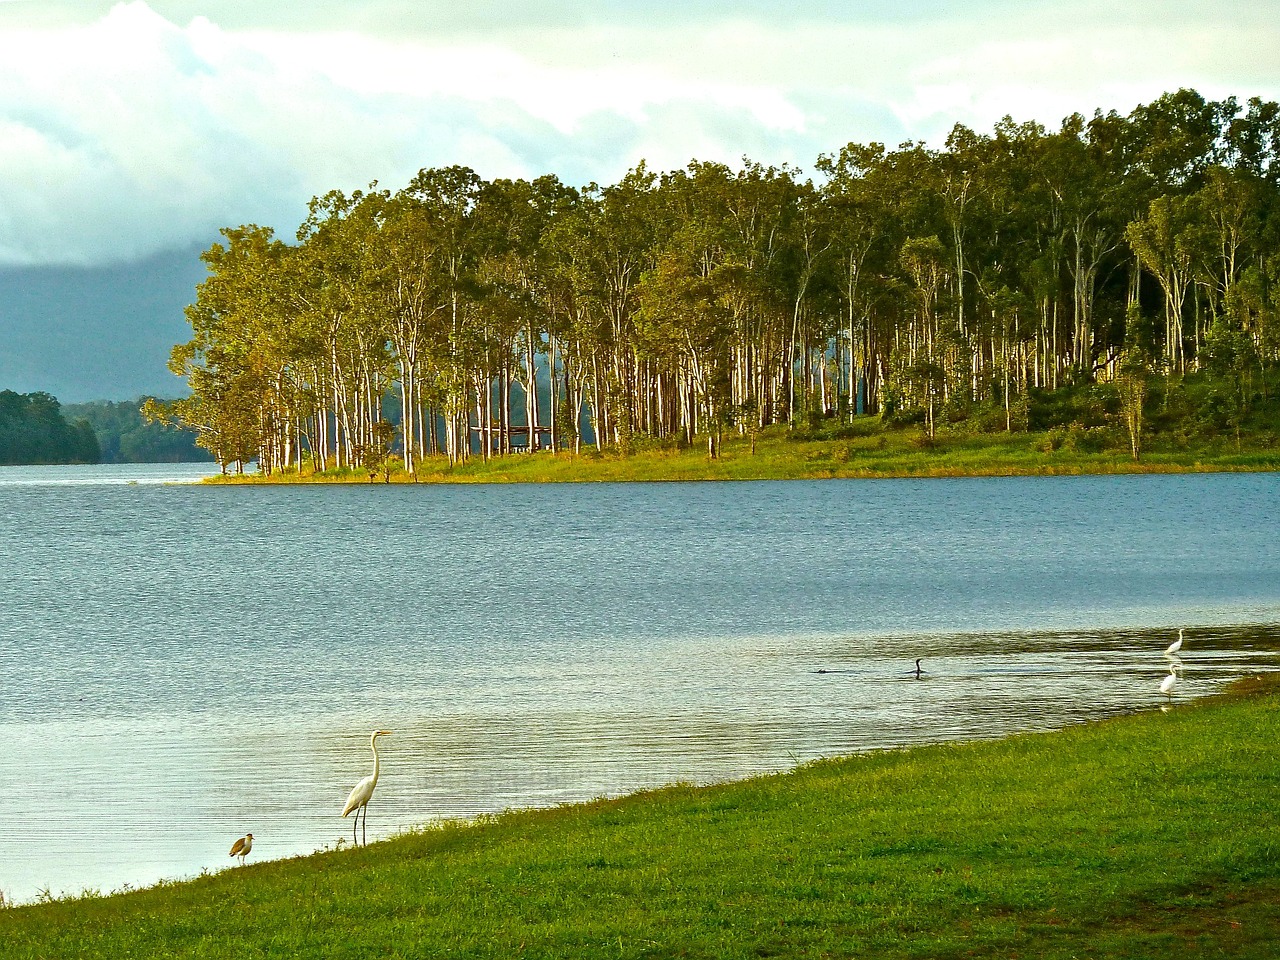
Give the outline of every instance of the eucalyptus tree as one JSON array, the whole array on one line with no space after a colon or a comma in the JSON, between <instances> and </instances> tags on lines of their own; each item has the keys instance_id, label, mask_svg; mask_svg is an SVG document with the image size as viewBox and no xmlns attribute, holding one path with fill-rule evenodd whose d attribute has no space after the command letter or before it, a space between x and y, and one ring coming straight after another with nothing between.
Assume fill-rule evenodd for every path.
<instances>
[{"instance_id":1,"label":"eucalyptus tree","mask_svg":"<svg viewBox=\"0 0 1280 960\"><path fill-rule=\"evenodd\" d=\"M1259 357L1255 342L1249 333L1231 324L1225 315L1216 319L1205 335L1202 356L1203 367L1214 377L1215 385L1210 396L1211 408L1209 412L1217 416L1224 425L1233 429L1238 447L1240 440L1240 427L1252 404L1253 388L1253 375L1260 370Z\"/></svg>"},{"instance_id":2,"label":"eucalyptus tree","mask_svg":"<svg viewBox=\"0 0 1280 960\"><path fill-rule=\"evenodd\" d=\"M1227 165L1264 183L1272 189L1280 187L1280 104L1254 97L1247 101L1242 114L1239 104L1232 98L1226 101L1224 139Z\"/></svg>"},{"instance_id":3,"label":"eucalyptus tree","mask_svg":"<svg viewBox=\"0 0 1280 960\"><path fill-rule=\"evenodd\" d=\"M1123 146L1128 164L1128 175L1152 198L1162 195L1188 193L1201 186L1207 169L1225 158L1227 148L1223 133L1237 107L1232 101L1216 102L1208 101L1195 90L1185 88L1164 94L1150 103L1137 106L1128 116L1124 125Z\"/></svg>"},{"instance_id":4,"label":"eucalyptus tree","mask_svg":"<svg viewBox=\"0 0 1280 960\"><path fill-rule=\"evenodd\" d=\"M1119 134L1111 139L1123 163L1123 212L1127 214L1124 237L1133 253L1135 269L1131 302L1135 301L1140 269L1154 276L1164 296L1165 327L1162 357L1165 364L1179 372L1185 370L1201 333L1193 316L1190 339L1186 334L1186 311L1190 294L1193 314L1200 304L1194 285L1203 260L1204 231L1194 203L1188 198L1205 185L1210 169L1226 160L1231 152L1226 135L1237 107L1233 101L1211 102L1193 90L1182 89L1135 108L1118 126Z\"/></svg>"},{"instance_id":5,"label":"eucalyptus tree","mask_svg":"<svg viewBox=\"0 0 1280 960\"><path fill-rule=\"evenodd\" d=\"M249 225L221 230L226 243L215 243L201 255L210 275L198 285L196 301L184 311L194 334L192 340L173 349L169 365L175 373L188 379L192 395L172 408L171 415L197 431L199 443L215 455L221 465L257 459L266 473L286 464L294 452L301 386L292 375L306 359L308 344L295 322L286 266L296 253L275 237L271 228Z\"/></svg>"},{"instance_id":6,"label":"eucalyptus tree","mask_svg":"<svg viewBox=\"0 0 1280 960\"><path fill-rule=\"evenodd\" d=\"M934 376L942 368L941 317L955 317L949 305L942 302L954 289L950 276L955 253L944 239L950 234L939 185L939 165L936 153L920 143L905 143L886 155L873 177L893 222L882 262L884 281L874 307L884 333L878 338L877 360L881 402L886 412L900 411L905 405L928 413L925 381L905 375L912 368L929 373L930 392L936 387L945 388L945 379Z\"/></svg>"},{"instance_id":7,"label":"eucalyptus tree","mask_svg":"<svg viewBox=\"0 0 1280 960\"><path fill-rule=\"evenodd\" d=\"M837 310L831 308L829 298L823 295L832 292L831 264L834 242L832 217L822 195L809 181L794 180L796 171L788 171L793 187L789 200L790 214L784 236L784 277L791 315L790 350L788 355L789 419L794 422L802 409L813 421L827 414L829 378L827 374Z\"/></svg>"},{"instance_id":8,"label":"eucalyptus tree","mask_svg":"<svg viewBox=\"0 0 1280 960\"><path fill-rule=\"evenodd\" d=\"M1012 429L1015 419L1012 393L1024 391L1035 379L1042 342L1040 320L1044 297L1054 297L1060 285L1054 283L1048 293L1037 286L1043 282L1043 265L1060 246L1044 221L1052 206L1051 193L1042 176L1043 159L1052 137L1037 123L1015 124L1008 116L995 125L993 136L983 142L984 165L980 171L980 189L971 206L966 268L972 277L967 340L970 357L968 401L998 401L1004 406L1006 429Z\"/></svg>"},{"instance_id":9,"label":"eucalyptus tree","mask_svg":"<svg viewBox=\"0 0 1280 960\"><path fill-rule=\"evenodd\" d=\"M661 196L671 230L654 253L652 265L642 272L636 291L635 331L643 387L648 402L640 413L644 431L658 437L679 431L688 443L706 427L710 454L716 455L715 434L729 401L720 387L726 382L729 362L727 345L732 321L724 296L726 279L733 267L727 259L719 187L727 170L717 165L691 165L687 171L675 171L662 179Z\"/></svg>"},{"instance_id":10,"label":"eucalyptus tree","mask_svg":"<svg viewBox=\"0 0 1280 960\"><path fill-rule=\"evenodd\" d=\"M540 355L547 355L553 449L557 378L554 336L551 252L544 241L554 219L574 207L578 193L551 175L532 180L497 180L484 186L476 209L480 255L477 267L480 313L495 334L494 348L498 356L500 448L506 453L511 448L509 428L512 420L510 383L518 382L524 394L524 418L531 450L536 448L541 434L539 388Z\"/></svg>"},{"instance_id":11,"label":"eucalyptus tree","mask_svg":"<svg viewBox=\"0 0 1280 960\"><path fill-rule=\"evenodd\" d=\"M1036 387L1057 387L1064 369L1075 361L1077 337L1065 332L1063 315L1066 308L1068 222L1080 223L1089 205L1080 203L1072 187L1071 168L1081 153L1080 116L1075 115L1064 120L1062 130L1054 135L1041 131L1024 131L1018 138L1018 150L1028 176L1025 182L1008 184L1011 191L1019 191L1014 206L1026 247L1022 264L1020 290L1031 300L1036 319L1032 381ZM1078 333L1079 322L1072 327Z\"/></svg>"},{"instance_id":12,"label":"eucalyptus tree","mask_svg":"<svg viewBox=\"0 0 1280 960\"><path fill-rule=\"evenodd\" d=\"M1262 263L1247 268L1233 287L1226 306L1227 313L1233 323L1251 336L1254 344L1259 368L1263 375L1259 382L1265 392L1267 383L1266 372L1280 360L1280 281L1280 252L1274 252L1260 259Z\"/></svg>"},{"instance_id":13,"label":"eucalyptus tree","mask_svg":"<svg viewBox=\"0 0 1280 960\"><path fill-rule=\"evenodd\" d=\"M1194 260L1192 226L1192 205L1187 197L1161 196L1151 201L1146 216L1130 223L1126 229L1125 237L1141 265L1156 278L1164 294L1164 359L1170 367L1180 372L1185 369L1186 357L1184 338L1184 308L1194 274Z\"/></svg>"},{"instance_id":14,"label":"eucalyptus tree","mask_svg":"<svg viewBox=\"0 0 1280 960\"><path fill-rule=\"evenodd\" d=\"M1194 212L1204 227L1204 260L1202 264L1202 278L1207 291L1211 311L1215 317L1222 313L1259 234L1259 218L1265 206L1262 183L1252 174L1215 165L1206 171L1205 184L1193 197Z\"/></svg>"},{"instance_id":15,"label":"eucalyptus tree","mask_svg":"<svg viewBox=\"0 0 1280 960\"><path fill-rule=\"evenodd\" d=\"M873 321L878 295L883 295L886 278L892 273L886 261L890 250L902 242L897 232L900 223L884 186L883 166L886 154L883 144L864 145L849 143L835 155L820 155L815 167L827 178L822 188L831 221L833 283L843 308L846 342L848 409L852 415L874 402L877 391L879 346Z\"/></svg>"},{"instance_id":16,"label":"eucalyptus tree","mask_svg":"<svg viewBox=\"0 0 1280 960\"><path fill-rule=\"evenodd\" d=\"M1069 281L1071 333L1069 339L1070 365L1078 379L1093 379L1096 359L1101 347L1096 311L1097 292L1103 271L1109 269L1123 240L1123 227L1128 218L1118 213L1108 199L1124 172L1116 166L1120 159L1098 135L1101 125L1088 125L1077 113L1065 119L1058 134L1047 140L1041 159L1041 175L1049 193L1053 233L1052 247L1061 256L1061 267Z\"/></svg>"},{"instance_id":17,"label":"eucalyptus tree","mask_svg":"<svg viewBox=\"0 0 1280 960\"><path fill-rule=\"evenodd\" d=\"M644 270L650 266L663 233L660 201L656 192L657 177L641 162L615 185L601 188L593 183L583 190L579 203L559 219L553 232L560 276L571 284L573 326L564 334L587 390L597 446L610 442L625 451L629 448L640 400L637 394L639 365L633 328L637 287Z\"/></svg>"},{"instance_id":18,"label":"eucalyptus tree","mask_svg":"<svg viewBox=\"0 0 1280 960\"><path fill-rule=\"evenodd\" d=\"M555 175L547 174L533 180L530 185L528 212L516 237L524 285L532 301L523 347L524 371L528 386L526 393L527 419L531 426L538 426L541 407L538 391L537 354L544 349L547 357L548 409L548 440L552 451L559 450L558 411L568 404L568 397L561 399L559 386L564 366L556 333L558 326L557 319L563 304L557 285L553 248L547 242L555 222L575 209L580 197L579 191L561 182ZM576 406L571 418L570 430L576 435ZM530 447L534 449L534 436L531 432Z\"/></svg>"},{"instance_id":19,"label":"eucalyptus tree","mask_svg":"<svg viewBox=\"0 0 1280 960\"><path fill-rule=\"evenodd\" d=\"M901 263L911 278L915 312L896 351L897 369L901 396L912 400L924 409L926 429L931 438L935 432L935 413L946 387L945 344L941 319L944 308L941 299L953 262L940 239L931 235L910 238L901 246Z\"/></svg>"},{"instance_id":20,"label":"eucalyptus tree","mask_svg":"<svg viewBox=\"0 0 1280 960\"><path fill-rule=\"evenodd\" d=\"M498 452L511 452L511 383L522 382L525 396L525 417L531 451L536 441L537 351L541 325L535 314L538 304L535 294L536 279L530 258L533 247L529 235L535 233L526 222L532 214L530 186L526 181L497 180L484 186L475 212L483 235L476 267L477 293L476 319L485 332L486 360L483 376L484 408L481 412L482 447L486 452L494 447L495 435ZM497 393L496 412L493 400Z\"/></svg>"},{"instance_id":21,"label":"eucalyptus tree","mask_svg":"<svg viewBox=\"0 0 1280 960\"><path fill-rule=\"evenodd\" d=\"M551 436L553 449L559 449L562 444L579 453L581 448L580 418L586 402L589 365L580 333L587 325L583 317L587 304L579 292L574 252L578 249L580 233L583 228L579 196L550 222L541 242L539 297L547 326L549 367L553 381L561 384L559 398L552 403ZM556 396L553 384L552 397Z\"/></svg>"},{"instance_id":22,"label":"eucalyptus tree","mask_svg":"<svg viewBox=\"0 0 1280 960\"><path fill-rule=\"evenodd\" d=\"M392 378L393 369L384 304L377 295L372 267L378 260L378 234L387 196L372 186L370 193L355 191L349 196L337 190L311 200L309 214L300 227L291 292L300 326L311 331L322 346L324 360L315 370L318 416L316 435L319 462L342 467L357 466L356 446L368 446L381 415L382 400Z\"/></svg>"},{"instance_id":23,"label":"eucalyptus tree","mask_svg":"<svg viewBox=\"0 0 1280 960\"><path fill-rule=\"evenodd\" d=\"M385 193L368 195L362 202L370 208L369 222L378 226L374 242L368 245L364 269L368 294L374 310L384 318L386 334L392 349L398 375L401 403L401 447L404 467L411 477L416 475L418 460L431 451L431 436L434 426L434 369L430 362L441 339L442 319L451 308L451 297L435 258L438 239L431 216L419 198L403 190L392 196Z\"/></svg>"},{"instance_id":24,"label":"eucalyptus tree","mask_svg":"<svg viewBox=\"0 0 1280 960\"><path fill-rule=\"evenodd\" d=\"M742 234L734 227L733 214L742 200L742 175L719 163L692 162L684 169L664 176L660 191L668 226L665 237L656 249L654 266L643 274L638 291L641 343L651 364L656 359L660 364L651 376L656 404L644 412L659 434L679 429L688 441L705 430L710 452L715 455L721 426L735 419L742 428L749 402L744 403L751 380L742 363L747 353L742 342L746 316L760 305L762 278L749 268L755 253L744 246Z\"/></svg>"},{"instance_id":25,"label":"eucalyptus tree","mask_svg":"<svg viewBox=\"0 0 1280 960\"><path fill-rule=\"evenodd\" d=\"M1143 442L1144 407L1147 393L1147 367L1143 358L1132 356L1127 349L1122 356L1119 370L1115 383L1120 402L1120 413L1130 440L1131 457L1135 462L1140 460Z\"/></svg>"},{"instance_id":26,"label":"eucalyptus tree","mask_svg":"<svg viewBox=\"0 0 1280 960\"><path fill-rule=\"evenodd\" d=\"M210 452L225 474L230 465L235 464L238 472L243 472L244 465L257 459L260 453L262 433L258 409L259 395L252 379L196 364L181 366L180 354L174 353L174 372L187 377L190 394L173 402L149 398L140 409L146 421L179 427L195 432L197 444Z\"/></svg>"},{"instance_id":27,"label":"eucalyptus tree","mask_svg":"<svg viewBox=\"0 0 1280 960\"><path fill-rule=\"evenodd\" d=\"M967 321L966 276L971 272L966 255L966 242L972 229L973 209L979 202L986 187L984 176L988 162L988 139L962 124L956 124L948 135L944 150L937 155L936 188L942 201L941 206L950 244L952 263L949 271L952 288L951 296L955 330L962 335L968 332Z\"/></svg>"},{"instance_id":28,"label":"eucalyptus tree","mask_svg":"<svg viewBox=\"0 0 1280 960\"><path fill-rule=\"evenodd\" d=\"M658 254L656 263L642 274L637 290L637 307L635 319L636 347L647 388L644 394L652 401L645 409L642 422L645 432L660 436L679 430L688 442L707 425L709 437L718 412L713 386L724 360L725 313L715 292L713 274L703 268L707 263L694 256L688 244L696 243L689 231L681 231L677 242Z\"/></svg>"},{"instance_id":29,"label":"eucalyptus tree","mask_svg":"<svg viewBox=\"0 0 1280 960\"><path fill-rule=\"evenodd\" d=\"M792 169L747 161L723 183L727 219L726 232L728 255L735 267L735 282L726 294L734 320L732 402L737 409L747 412L760 426L791 418L789 398L791 389L789 362L793 355L791 311L792 304L786 273L787 232L796 211L796 186Z\"/></svg>"},{"instance_id":30,"label":"eucalyptus tree","mask_svg":"<svg viewBox=\"0 0 1280 960\"><path fill-rule=\"evenodd\" d=\"M1252 336L1260 366L1264 370L1280 359L1280 104L1254 97L1250 99L1241 112L1240 107L1227 125L1226 138L1231 169L1251 196L1242 255L1236 262L1238 273L1224 306L1232 321ZM1258 382L1265 391L1267 382L1265 377Z\"/></svg>"},{"instance_id":31,"label":"eucalyptus tree","mask_svg":"<svg viewBox=\"0 0 1280 960\"><path fill-rule=\"evenodd\" d=\"M424 256L423 269L433 274L437 301L445 304L443 311L432 310L432 317L440 320L435 337L430 340L431 354L428 360L443 407L447 455L452 463L469 456L472 406L482 411L487 389L486 372L488 350L476 311L478 296L476 269L480 258L479 225L475 212L485 183L467 166L422 169L400 193L421 220L419 240Z\"/></svg>"},{"instance_id":32,"label":"eucalyptus tree","mask_svg":"<svg viewBox=\"0 0 1280 960\"><path fill-rule=\"evenodd\" d=\"M734 414L734 358L731 344L736 324L749 296L746 268L729 226L729 213L735 173L726 164L694 161L662 178L661 194L669 225L665 239L656 252L654 268L642 277L640 296L646 348L667 357L667 364L654 379L657 390L657 419L659 433L680 430L688 441L705 426L711 452L721 423Z\"/></svg>"},{"instance_id":33,"label":"eucalyptus tree","mask_svg":"<svg viewBox=\"0 0 1280 960\"><path fill-rule=\"evenodd\" d=\"M593 185L585 189L579 203L570 211L556 219L548 233L547 242L551 256L547 289L551 311L551 338L559 344L565 387L565 421L572 425L574 451L580 450L581 437L577 427L583 409L589 409L597 448L603 449L601 382L601 341L607 337L604 327L602 297L592 260L595 248L593 234L600 204L597 187Z\"/></svg>"}]
</instances>

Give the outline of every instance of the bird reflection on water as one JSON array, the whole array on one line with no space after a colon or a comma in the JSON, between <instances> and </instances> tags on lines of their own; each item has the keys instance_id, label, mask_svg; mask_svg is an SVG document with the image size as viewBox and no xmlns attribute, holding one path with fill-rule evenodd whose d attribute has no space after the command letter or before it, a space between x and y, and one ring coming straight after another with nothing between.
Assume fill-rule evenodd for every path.
<instances>
[{"instance_id":1,"label":"bird reflection on water","mask_svg":"<svg viewBox=\"0 0 1280 960\"><path fill-rule=\"evenodd\" d=\"M1174 690L1179 680L1179 673L1183 667L1183 662L1179 655L1184 642L1184 630L1180 628L1177 640L1171 643L1165 650L1163 655L1168 664L1170 673L1162 680L1159 686L1159 692L1167 697L1171 703Z\"/></svg>"}]
</instances>

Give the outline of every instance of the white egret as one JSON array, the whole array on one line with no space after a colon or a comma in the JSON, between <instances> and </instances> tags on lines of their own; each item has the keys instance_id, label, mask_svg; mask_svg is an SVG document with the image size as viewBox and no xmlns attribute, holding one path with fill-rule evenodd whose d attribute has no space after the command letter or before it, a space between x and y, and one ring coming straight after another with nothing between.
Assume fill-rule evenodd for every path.
<instances>
[{"instance_id":1,"label":"white egret","mask_svg":"<svg viewBox=\"0 0 1280 960\"><path fill-rule=\"evenodd\" d=\"M243 866L245 858L252 850L253 834L249 833L235 841L230 850L229 857L239 857Z\"/></svg>"},{"instance_id":2,"label":"white egret","mask_svg":"<svg viewBox=\"0 0 1280 960\"><path fill-rule=\"evenodd\" d=\"M1178 679L1176 671L1171 666L1169 675L1164 678L1159 687L1159 691L1171 699L1173 691Z\"/></svg>"},{"instance_id":3,"label":"white egret","mask_svg":"<svg viewBox=\"0 0 1280 960\"><path fill-rule=\"evenodd\" d=\"M351 792L342 811L342 817L345 818L354 811L356 815L353 825L353 845L355 841L356 824L360 821L362 809L364 813L365 828L361 832L362 840L366 839L367 821L367 806L378 780L380 769L379 757L376 745L376 741L379 736L391 735L391 731L379 730L373 732L370 741L374 759L374 766L372 774L358 782Z\"/></svg>"},{"instance_id":4,"label":"white egret","mask_svg":"<svg viewBox=\"0 0 1280 960\"><path fill-rule=\"evenodd\" d=\"M1165 656L1171 656L1178 653L1182 646L1183 642L1183 630L1180 628L1178 639L1168 646L1165 651Z\"/></svg>"}]
</instances>

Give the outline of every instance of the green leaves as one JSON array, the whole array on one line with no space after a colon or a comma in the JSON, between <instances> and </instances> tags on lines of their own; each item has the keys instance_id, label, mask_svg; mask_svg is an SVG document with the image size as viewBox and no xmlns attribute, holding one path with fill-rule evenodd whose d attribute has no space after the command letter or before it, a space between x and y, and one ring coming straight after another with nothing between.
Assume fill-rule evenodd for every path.
<instances>
[{"instance_id":1,"label":"green leaves","mask_svg":"<svg viewBox=\"0 0 1280 960\"><path fill-rule=\"evenodd\" d=\"M443 451L455 464L473 453L510 452L520 434L580 442L580 423L589 418L598 446L623 448L636 436L684 442L718 433L731 418L741 433L777 423L809 426L885 411L915 421L974 422L976 411L998 404L1009 432L1034 389L1117 381L1152 371L1236 370L1216 358L1230 347L1263 374L1280 356L1280 106L1210 100L1182 89L1131 112L1069 116L1057 132L1006 117L988 134L956 125L943 147L851 143L817 160L817 182L792 167L698 161L659 176L641 161L615 184L571 189L554 177L487 181L465 166L424 169L397 192L377 186L315 197L292 245L257 224L228 229L203 257L211 272L187 313L194 337L170 358L195 391L188 412L220 459L253 456L270 472L302 463L356 467L383 421L397 430L391 446L412 476L420 459ZM1164 318L1131 330L1131 316Z\"/></svg>"}]
</instances>

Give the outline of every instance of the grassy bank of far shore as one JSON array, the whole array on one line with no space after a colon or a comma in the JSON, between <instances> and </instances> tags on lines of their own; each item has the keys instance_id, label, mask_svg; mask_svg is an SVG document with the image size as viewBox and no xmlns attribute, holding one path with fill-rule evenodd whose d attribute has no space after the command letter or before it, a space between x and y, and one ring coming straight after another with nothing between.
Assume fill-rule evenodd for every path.
<instances>
[{"instance_id":1,"label":"grassy bank of far shore","mask_svg":"<svg viewBox=\"0 0 1280 960\"><path fill-rule=\"evenodd\" d=\"M1274 958L1280 938L1280 835L1275 831L1280 782L1280 674L1244 681L1228 695L1041 734L884 752L807 765L793 772L711 787L676 787L552 810L514 812L475 824L453 824L357 849L235 868L213 876L126 894L0 909L0 954L6 958L197 957L739 958L816 956L893 958L1038 957Z\"/></svg>"},{"instance_id":2,"label":"grassy bank of far shore","mask_svg":"<svg viewBox=\"0 0 1280 960\"><path fill-rule=\"evenodd\" d=\"M1082 431L978 434L942 431L929 439L918 429L886 429L876 418L869 418L842 430L808 436L789 433L785 427L771 428L755 440L726 434L715 458L709 457L705 443L683 448L673 444L641 446L626 455L584 447L582 453L515 453L484 459L478 455L453 467L442 455L425 459L412 479L393 461L390 470L287 471L266 477L256 474L215 478L210 482L408 482L461 483L734 480L1110 474L1280 470L1280 448L1270 436L1249 436L1238 447L1232 439L1186 446L1154 446L1137 461L1125 450L1099 445L1098 438Z\"/></svg>"}]
</instances>

